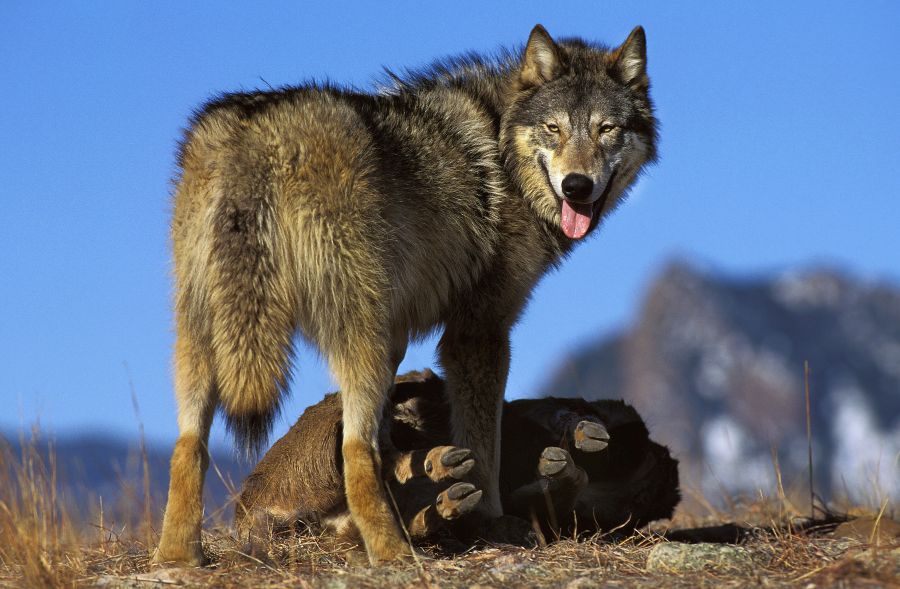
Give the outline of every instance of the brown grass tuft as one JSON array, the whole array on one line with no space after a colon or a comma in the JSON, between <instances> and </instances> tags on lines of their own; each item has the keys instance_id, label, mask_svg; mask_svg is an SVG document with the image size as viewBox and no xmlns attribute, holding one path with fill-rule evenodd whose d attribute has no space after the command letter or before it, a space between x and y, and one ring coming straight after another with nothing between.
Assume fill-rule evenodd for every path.
<instances>
[{"instance_id":1,"label":"brown grass tuft","mask_svg":"<svg viewBox=\"0 0 900 589\"><path fill-rule=\"evenodd\" d=\"M56 467L52 447L48 444L47 453L49 460L43 460L38 443L38 437L36 429L28 440L22 435L19 454L4 440L0 439L0 565L2 573L20 579L28 586L47 587L70 585L73 580L72 572L84 566L80 539L61 504L58 492Z\"/></svg>"},{"instance_id":2,"label":"brown grass tuft","mask_svg":"<svg viewBox=\"0 0 900 589\"><path fill-rule=\"evenodd\" d=\"M102 586L111 588L183 584L201 587L294 587L369 588L388 586L412 587L535 586L579 588L605 584L628 587L657 587L832 586L873 587L896 586L900 569L900 543L896 540L855 540L833 537L834 524L811 525L808 519L800 519L803 501L791 502L782 488L772 498L761 495L751 501L731 497L725 512L702 500L698 513L681 508L672 521L643 530L627 538L596 537L561 540L545 547L529 549L502 545L483 545L454 556L435 546L422 548L421 558L414 564L369 568L360 551L308 533L273 539L266 558L246 557L221 519L222 510L212 512L203 540L214 566L204 569L149 570L149 554L157 537L147 511L146 479L142 491L134 492L131 511L99 509L87 526L68 516L61 496L51 447L41 447L36 434L21 441L21 452L0 442L0 586L32 587ZM669 530L721 525L727 520L750 530L739 548L746 566L699 567L695 570L648 567L648 557ZM890 505L883 504L866 511L879 521L895 516Z\"/></svg>"}]
</instances>

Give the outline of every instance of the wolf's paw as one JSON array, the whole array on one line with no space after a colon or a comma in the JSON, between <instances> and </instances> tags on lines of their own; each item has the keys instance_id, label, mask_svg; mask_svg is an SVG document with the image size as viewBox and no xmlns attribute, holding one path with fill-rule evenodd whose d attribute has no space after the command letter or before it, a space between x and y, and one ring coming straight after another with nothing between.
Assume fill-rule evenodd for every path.
<instances>
[{"instance_id":1,"label":"wolf's paw","mask_svg":"<svg viewBox=\"0 0 900 589\"><path fill-rule=\"evenodd\" d=\"M452 520L470 512L474 509L481 499L483 492L479 490L473 485L468 483L459 482L454 484L438 495L435 502L435 506L439 515L444 519L448 520Z\"/></svg>"},{"instance_id":2,"label":"wolf's paw","mask_svg":"<svg viewBox=\"0 0 900 589\"><path fill-rule=\"evenodd\" d=\"M475 463L470 450L453 446L442 446L433 448L429 451L424 462L425 474L433 481L438 482L449 479L462 479L473 467Z\"/></svg>"},{"instance_id":3,"label":"wolf's paw","mask_svg":"<svg viewBox=\"0 0 900 589\"><path fill-rule=\"evenodd\" d=\"M538 469L539 474L544 477L556 477L565 471L566 467L573 463L571 456L566 450L558 447L546 447L543 451L539 460Z\"/></svg>"},{"instance_id":4,"label":"wolf's paw","mask_svg":"<svg viewBox=\"0 0 900 589\"><path fill-rule=\"evenodd\" d=\"M395 563L407 563L411 562L415 559L412 548L404 539L394 540L390 540L379 538L374 541L366 543L366 552L370 565L374 566L379 565ZM359 554L348 554L354 563L362 560Z\"/></svg>"},{"instance_id":5,"label":"wolf's paw","mask_svg":"<svg viewBox=\"0 0 900 589\"><path fill-rule=\"evenodd\" d=\"M610 437L608 432L603 425L592 421L583 420L578 423L574 431L573 435L576 448L584 452L597 452L607 448Z\"/></svg>"},{"instance_id":6,"label":"wolf's paw","mask_svg":"<svg viewBox=\"0 0 900 589\"><path fill-rule=\"evenodd\" d=\"M177 567L181 566L188 567L203 567L209 564L209 560L199 545L193 545L181 550L173 549L169 548L168 550L161 546L154 550L150 560L150 567L153 568Z\"/></svg>"}]
</instances>

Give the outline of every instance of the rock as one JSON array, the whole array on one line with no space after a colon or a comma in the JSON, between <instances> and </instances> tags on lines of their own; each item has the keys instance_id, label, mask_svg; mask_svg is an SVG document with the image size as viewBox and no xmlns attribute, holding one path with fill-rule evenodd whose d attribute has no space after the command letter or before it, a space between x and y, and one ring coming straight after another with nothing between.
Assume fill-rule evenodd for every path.
<instances>
[{"instance_id":1,"label":"rock","mask_svg":"<svg viewBox=\"0 0 900 589\"><path fill-rule=\"evenodd\" d=\"M754 565L752 554L748 549L742 547L729 545L704 543L694 544L684 544L668 542L659 544L652 548L648 556L646 567L648 571L667 572L691 572L709 570L749 571Z\"/></svg>"}]
</instances>

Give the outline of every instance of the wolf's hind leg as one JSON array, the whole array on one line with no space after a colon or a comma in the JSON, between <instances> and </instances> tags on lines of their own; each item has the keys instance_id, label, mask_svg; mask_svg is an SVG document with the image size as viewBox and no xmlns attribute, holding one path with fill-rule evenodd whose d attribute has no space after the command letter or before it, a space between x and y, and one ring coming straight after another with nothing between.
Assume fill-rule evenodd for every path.
<instances>
[{"instance_id":1,"label":"wolf's hind leg","mask_svg":"<svg viewBox=\"0 0 900 589\"><path fill-rule=\"evenodd\" d=\"M208 465L207 442L217 401L215 391L211 353L208 347L201 344L183 325L179 324L175 346L175 386L178 408L179 436L172 454L169 489L160 542L152 560L156 564L171 562L193 566L202 566L206 560L201 544L202 500L204 478Z\"/></svg>"},{"instance_id":2,"label":"wolf's hind leg","mask_svg":"<svg viewBox=\"0 0 900 589\"><path fill-rule=\"evenodd\" d=\"M347 338L345 347L329 355L329 362L341 387L343 412L343 439L342 446L345 486L348 507L365 545L371 563L402 558L411 554L410 546L404 537L388 500L382 477L382 467L379 449L379 429L383 406L393 382L394 374L391 350L371 336L364 338Z\"/></svg>"}]
</instances>

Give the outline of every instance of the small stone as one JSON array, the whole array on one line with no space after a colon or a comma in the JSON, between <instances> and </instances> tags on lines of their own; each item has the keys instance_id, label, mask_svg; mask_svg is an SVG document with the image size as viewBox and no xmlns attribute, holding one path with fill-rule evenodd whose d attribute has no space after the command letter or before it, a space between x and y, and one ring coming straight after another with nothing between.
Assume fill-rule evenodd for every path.
<instances>
[{"instance_id":1,"label":"small stone","mask_svg":"<svg viewBox=\"0 0 900 589\"><path fill-rule=\"evenodd\" d=\"M746 571L752 569L754 564L750 551L745 548L737 546L705 543L691 544L683 544L670 542L656 545L649 553L646 567L648 571L667 572L691 572L707 570L736 570Z\"/></svg>"}]
</instances>

